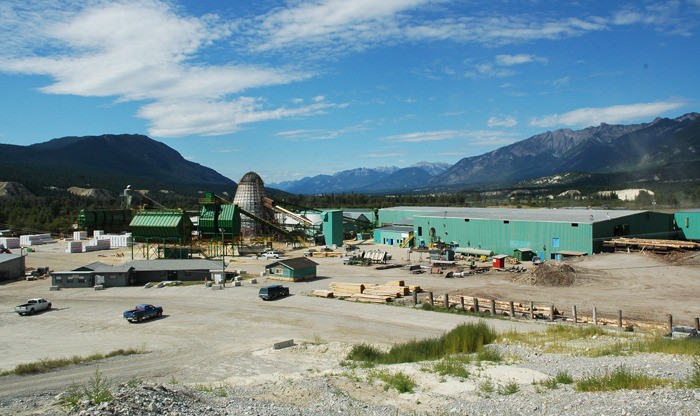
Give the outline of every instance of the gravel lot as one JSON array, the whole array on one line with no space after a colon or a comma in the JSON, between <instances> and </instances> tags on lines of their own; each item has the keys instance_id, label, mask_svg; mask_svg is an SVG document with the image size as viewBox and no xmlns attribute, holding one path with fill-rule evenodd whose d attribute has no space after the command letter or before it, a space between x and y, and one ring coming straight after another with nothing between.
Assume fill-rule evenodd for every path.
<instances>
[{"instance_id":1,"label":"gravel lot","mask_svg":"<svg viewBox=\"0 0 700 416\"><path fill-rule=\"evenodd\" d=\"M339 258L317 259L319 279L288 284L293 296L267 303L257 299L257 288L271 282L261 277L256 285L244 280L242 286L213 290L202 285L155 288L68 289L49 293L49 280L11 282L0 286L0 370L9 370L24 362L108 352L121 348L142 348L148 353L110 359L33 376L4 376L0 385L0 414L63 414L54 397L72 385L88 384L97 370L110 381L116 400L108 406L92 407L87 403L75 410L74 414L247 414L256 415L313 414L622 414L698 414L699 391L660 389L652 392L576 393L570 388L538 392L531 383L551 376L563 369L576 377L620 364L660 377L683 379L692 367L689 359L651 354L611 359L587 359L539 353L520 346L500 345L504 353L518 358L510 363L472 369L477 376L468 380L444 379L415 365L393 366L390 371L403 371L416 379L419 386L414 393L397 394L340 364L352 344L365 342L384 347L410 339L437 336L472 318L415 309L308 297L313 289L327 289L330 281L376 283L399 279L437 293L461 293L523 301L552 302L565 311L574 303L581 309L597 306L601 314L624 310L626 318L664 322L667 313L673 313L679 323L689 323L700 314L700 306L687 293L698 293L700 271L694 258L680 265L642 254L607 254L574 261L578 282L572 287L544 288L513 282L510 273L491 272L471 277L446 279L436 275L410 275L403 269L376 270L372 267L344 266ZM27 256L27 266L67 270L95 261L118 264L130 256L130 252L114 250L100 253L65 254L63 243L41 246ZM163 318L130 325L121 316L122 311L144 302L164 306ZM11 310L29 297L48 297L55 309L34 316L20 317ZM547 324L518 320L488 320L497 331L543 331ZM521 391L512 395L480 395L478 387L487 378L498 384L516 381ZM229 267L259 274L268 260L235 257ZM409 263L407 250L390 249L395 262ZM274 351L272 344L292 338L296 346ZM411 254L411 261L418 262L416 253Z\"/></svg>"}]
</instances>

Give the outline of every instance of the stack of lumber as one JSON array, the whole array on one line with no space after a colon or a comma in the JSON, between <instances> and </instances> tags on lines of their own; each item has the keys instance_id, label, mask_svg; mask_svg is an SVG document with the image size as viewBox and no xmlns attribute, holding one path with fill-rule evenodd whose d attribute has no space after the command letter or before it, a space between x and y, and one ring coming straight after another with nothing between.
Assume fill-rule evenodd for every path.
<instances>
[{"instance_id":1,"label":"stack of lumber","mask_svg":"<svg viewBox=\"0 0 700 416\"><path fill-rule=\"evenodd\" d=\"M423 290L418 286L406 286L404 280L390 281L384 284L368 284L346 283L334 282L330 283L330 290L314 290L313 296L325 297L329 298L334 297L358 301L367 302L384 303L400 297L407 296L414 292L418 293Z\"/></svg>"},{"instance_id":2,"label":"stack of lumber","mask_svg":"<svg viewBox=\"0 0 700 416\"><path fill-rule=\"evenodd\" d=\"M329 290L314 290L312 293L313 296L321 297L326 298L333 298L334 296L334 292Z\"/></svg>"},{"instance_id":3,"label":"stack of lumber","mask_svg":"<svg viewBox=\"0 0 700 416\"><path fill-rule=\"evenodd\" d=\"M621 237L609 241L605 241L603 245L617 249L651 250L656 251L687 250L694 250L700 248L700 244L690 241L672 240L652 239L630 238Z\"/></svg>"},{"instance_id":4,"label":"stack of lumber","mask_svg":"<svg viewBox=\"0 0 700 416\"><path fill-rule=\"evenodd\" d=\"M354 294L362 294L365 288L364 284L344 283L332 282L330 284L330 288L333 293L335 297L349 297Z\"/></svg>"},{"instance_id":5,"label":"stack of lumber","mask_svg":"<svg viewBox=\"0 0 700 416\"><path fill-rule=\"evenodd\" d=\"M372 286L367 286L363 292L363 294L377 295L388 296L396 298L406 296L410 294L410 290L407 286L387 285L370 285Z\"/></svg>"},{"instance_id":6,"label":"stack of lumber","mask_svg":"<svg viewBox=\"0 0 700 416\"><path fill-rule=\"evenodd\" d=\"M319 258L320 257L342 257L344 253L340 252L314 252L313 255L313 257Z\"/></svg>"},{"instance_id":7,"label":"stack of lumber","mask_svg":"<svg viewBox=\"0 0 700 416\"><path fill-rule=\"evenodd\" d=\"M374 295L361 293L363 294L353 294L348 299L360 302L373 303L386 303L392 301L392 296Z\"/></svg>"}]
</instances>

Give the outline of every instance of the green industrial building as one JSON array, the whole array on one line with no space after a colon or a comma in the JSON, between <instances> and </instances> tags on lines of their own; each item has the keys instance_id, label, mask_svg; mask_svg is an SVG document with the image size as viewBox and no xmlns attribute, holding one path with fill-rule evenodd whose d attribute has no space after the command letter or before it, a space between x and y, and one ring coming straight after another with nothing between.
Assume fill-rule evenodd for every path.
<instances>
[{"instance_id":1,"label":"green industrial building","mask_svg":"<svg viewBox=\"0 0 700 416\"><path fill-rule=\"evenodd\" d=\"M430 207L395 207L379 209L379 221L382 227L375 230L375 242L381 244L393 239L392 244L397 246L396 237L397 226L412 228L413 238L410 245L428 247L436 243L443 243L451 247L470 248L511 255L526 252L528 248L535 254L546 259L558 259L566 256L598 253L603 251L603 241L618 237L652 238L671 239L678 235L672 214L647 211L580 209L532 209L498 208Z\"/></svg>"},{"instance_id":2,"label":"green industrial building","mask_svg":"<svg viewBox=\"0 0 700 416\"><path fill-rule=\"evenodd\" d=\"M690 210L682 211L674 213L674 217L677 226L681 233L683 238L687 240L700 241L700 209L694 209Z\"/></svg>"},{"instance_id":3,"label":"green industrial building","mask_svg":"<svg viewBox=\"0 0 700 416\"><path fill-rule=\"evenodd\" d=\"M317 277L317 267L318 263L304 257L297 257L299 258L284 259L278 260L265 266L266 273L269 277L280 280L297 281L308 279L312 279Z\"/></svg>"}]
</instances>

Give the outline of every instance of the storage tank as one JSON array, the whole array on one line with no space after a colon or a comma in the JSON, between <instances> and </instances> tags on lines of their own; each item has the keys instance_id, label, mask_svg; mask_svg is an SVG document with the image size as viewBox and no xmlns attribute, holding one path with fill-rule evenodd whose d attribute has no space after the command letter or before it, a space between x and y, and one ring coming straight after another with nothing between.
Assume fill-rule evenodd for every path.
<instances>
[{"instance_id":1,"label":"storage tank","mask_svg":"<svg viewBox=\"0 0 700 416\"><path fill-rule=\"evenodd\" d=\"M256 173L251 171L245 174L239 182L233 202L245 211L264 219L268 219L271 217L263 205L263 199L266 195L263 179ZM241 217L240 231L243 236L258 236L262 234L262 225L245 216Z\"/></svg>"}]
</instances>

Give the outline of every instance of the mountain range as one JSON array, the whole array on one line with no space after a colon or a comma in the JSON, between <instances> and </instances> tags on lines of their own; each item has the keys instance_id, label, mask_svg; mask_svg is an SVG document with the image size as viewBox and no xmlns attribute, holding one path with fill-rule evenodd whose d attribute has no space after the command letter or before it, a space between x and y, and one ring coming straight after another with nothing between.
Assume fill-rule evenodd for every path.
<instances>
[{"instance_id":1,"label":"mountain range","mask_svg":"<svg viewBox=\"0 0 700 416\"><path fill-rule=\"evenodd\" d=\"M211 169L185 159L176 151L166 145L143 135L122 134L118 135L106 134L98 136L65 137L27 146L0 144L0 153L2 160L1 181L20 183L35 194L48 190L67 189L72 187L87 188L101 188L118 194L129 184L135 189L168 190L191 195L198 191L227 192L235 191L236 183Z\"/></svg>"},{"instance_id":2,"label":"mountain range","mask_svg":"<svg viewBox=\"0 0 700 416\"><path fill-rule=\"evenodd\" d=\"M580 130L563 129L542 133L482 155L464 158L448 168L443 164L421 163L405 169L391 168L372 169L364 168L343 171L332 175L322 175L270 185L290 193L305 194L359 192L369 193L408 192L420 192L428 189L450 191L461 189L479 189L512 186L528 181L532 185L537 179L576 172L576 178L597 176L598 180L610 180L615 174L626 179L663 181L684 180L700 180L700 113L689 113L674 119L658 118L648 123L625 125L602 124Z\"/></svg>"},{"instance_id":3,"label":"mountain range","mask_svg":"<svg viewBox=\"0 0 700 416\"><path fill-rule=\"evenodd\" d=\"M579 130L563 129L542 133L482 155L464 158L454 164L421 162L406 168L392 167L351 169L331 175L320 175L299 180L266 184L270 188L293 194L360 193L388 194L393 193L447 192L466 189L481 190L500 187L527 187L550 186L554 183L609 185L613 183L647 182L700 181L700 113L689 113L673 119L658 118L648 123L629 125L614 125L604 124ZM177 151L144 135L105 135L98 136L65 137L27 146L0 144L0 183L15 183L0 186L0 195L23 195L29 192L36 194L64 190L81 195L95 195L94 188L118 194L129 184L134 189L165 190L183 195L192 195L204 191L226 194L235 191L236 183L210 168L185 160Z\"/></svg>"}]
</instances>

